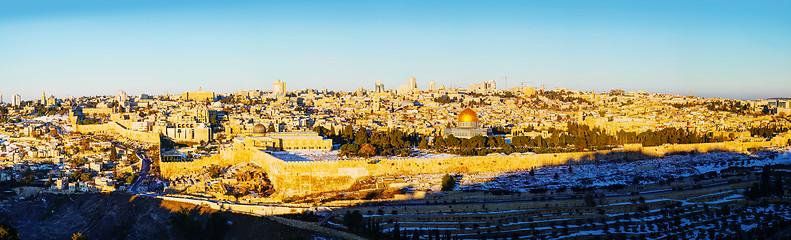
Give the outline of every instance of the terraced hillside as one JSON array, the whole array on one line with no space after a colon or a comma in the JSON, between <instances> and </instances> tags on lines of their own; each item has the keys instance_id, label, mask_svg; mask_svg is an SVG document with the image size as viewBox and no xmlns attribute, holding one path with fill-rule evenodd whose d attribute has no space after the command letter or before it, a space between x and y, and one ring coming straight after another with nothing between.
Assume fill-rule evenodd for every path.
<instances>
[{"instance_id":1,"label":"terraced hillside","mask_svg":"<svg viewBox=\"0 0 791 240\"><path fill-rule=\"evenodd\" d=\"M544 183L537 186L542 191L531 191L535 183L516 182L508 187L507 181L531 181L530 173L519 177L495 178L478 186L461 186L458 191L428 193L426 199L370 203L335 210L327 225L376 238L407 239L417 235L423 238L438 237L461 239L650 239L753 239L773 236L791 225L791 200L786 197L782 183L791 180L787 167L788 153L757 152L751 154L721 153L687 156L671 156L672 162L661 159L655 159L610 165L602 164L611 170L599 172L605 177L585 172L575 177L554 177L550 174L536 181ZM588 189L574 180L592 178L612 184ZM779 186L780 191L755 195L761 186ZM541 169L535 172L554 172L569 166L560 166L555 169ZM574 166L576 173L593 166ZM652 176L641 181L634 181L633 176ZM673 167L686 169L680 173L671 171ZM660 167L644 168L658 163L666 164ZM619 165L630 171L618 171Z\"/></svg>"}]
</instances>

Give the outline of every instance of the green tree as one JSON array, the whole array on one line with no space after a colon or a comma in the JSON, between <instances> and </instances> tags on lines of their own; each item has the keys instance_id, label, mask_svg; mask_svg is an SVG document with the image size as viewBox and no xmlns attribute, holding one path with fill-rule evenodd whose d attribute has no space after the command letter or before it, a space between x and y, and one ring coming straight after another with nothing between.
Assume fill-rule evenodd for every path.
<instances>
[{"instance_id":1,"label":"green tree","mask_svg":"<svg viewBox=\"0 0 791 240\"><path fill-rule=\"evenodd\" d=\"M362 224L363 217L362 214L357 210L352 211L354 212L347 212L344 216L344 225L348 228L350 232L358 233L361 229L362 231Z\"/></svg>"},{"instance_id":2,"label":"green tree","mask_svg":"<svg viewBox=\"0 0 791 240\"><path fill-rule=\"evenodd\" d=\"M209 167L208 171L210 175L211 178L215 178L219 177L222 173L222 171L219 166L215 165L213 165Z\"/></svg>"},{"instance_id":3,"label":"green tree","mask_svg":"<svg viewBox=\"0 0 791 240\"><path fill-rule=\"evenodd\" d=\"M354 132L353 126L352 125L348 125L346 126L345 126L341 134L342 137L344 142L353 142Z\"/></svg>"},{"instance_id":4,"label":"green tree","mask_svg":"<svg viewBox=\"0 0 791 240\"><path fill-rule=\"evenodd\" d=\"M0 223L0 240L18 240L19 238L19 234L15 228L6 223Z\"/></svg>"},{"instance_id":5,"label":"green tree","mask_svg":"<svg viewBox=\"0 0 791 240\"><path fill-rule=\"evenodd\" d=\"M451 191L455 188L456 184L456 178L448 174L447 174L442 177L442 181L441 190L444 191Z\"/></svg>"},{"instance_id":6,"label":"green tree","mask_svg":"<svg viewBox=\"0 0 791 240\"><path fill-rule=\"evenodd\" d=\"M376 149L373 145L368 143L365 143L361 145L359 150L357 155L367 158L376 154Z\"/></svg>"},{"instance_id":7,"label":"green tree","mask_svg":"<svg viewBox=\"0 0 791 240\"><path fill-rule=\"evenodd\" d=\"M238 198L241 197L245 196L248 194L245 192L241 191L237 191L233 189L229 189L225 194L227 196L231 196L235 198L235 202L236 200L238 203Z\"/></svg>"},{"instance_id":8,"label":"green tree","mask_svg":"<svg viewBox=\"0 0 791 240\"><path fill-rule=\"evenodd\" d=\"M73 240L87 240L90 238L88 238L83 234L80 232L76 233L74 233L71 238Z\"/></svg>"},{"instance_id":9,"label":"green tree","mask_svg":"<svg viewBox=\"0 0 791 240\"><path fill-rule=\"evenodd\" d=\"M117 160L118 156L118 152L115 146L114 145L110 147L109 154L109 160L110 160L114 162Z\"/></svg>"},{"instance_id":10,"label":"green tree","mask_svg":"<svg viewBox=\"0 0 791 240\"><path fill-rule=\"evenodd\" d=\"M341 145L339 155L341 156L352 157L357 155L359 151L359 145L355 143L349 143Z\"/></svg>"},{"instance_id":11,"label":"green tree","mask_svg":"<svg viewBox=\"0 0 791 240\"><path fill-rule=\"evenodd\" d=\"M125 180L126 184L131 185L137 177L138 175L137 173L133 173L131 174L125 178Z\"/></svg>"},{"instance_id":12,"label":"green tree","mask_svg":"<svg viewBox=\"0 0 791 240\"><path fill-rule=\"evenodd\" d=\"M424 137L422 137L421 140L418 145L418 148L423 149L429 149L428 140Z\"/></svg>"},{"instance_id":13,"label":"green tree","mask_svg":"<svg viewBox=\"0 0 791 240\"><path fill-rule=\"evenodd\" d=\"M358 129L355 134L355 140L354 142L358 144L365 144L369 142L369 139L367 129L361 127L361 128Z\"/></svg>"}]
</instances>

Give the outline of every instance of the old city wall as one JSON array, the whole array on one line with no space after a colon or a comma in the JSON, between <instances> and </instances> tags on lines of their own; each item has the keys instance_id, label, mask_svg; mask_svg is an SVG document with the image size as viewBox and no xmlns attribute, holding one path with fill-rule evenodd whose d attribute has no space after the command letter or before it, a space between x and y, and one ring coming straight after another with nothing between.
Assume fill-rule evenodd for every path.
<instances>
[{"instance_id":1,"label":"old city wall","mask_svg":"<svg viewBox=\"0 0 791 240\"><path fill-rule=\"evenodd\" d=\"M285 162L261 151L254 149L230 149L223 150L218 154L213 155L187 162L159 162L161 175L167 178L173 178L178 176L196 174L202 173L207 168L212 165L225 166L234 165L242 163L252 163L258 165L267 173L270 180L275 187L284 186L281 182L281 178L287 178L291 176L290 174L282 174L282 166Z\"/></svg>"},{"instance_id":2,"label":"old city wall","mask_svg":"<svg viewBox=\"0 0 791 240\"><path fill-rule=\"evenodd\" d=\"M119 135L126 138L137 141L149 143L158 145L160 140L159 136L160 135L156 133L142 132L130 130L114 122L110 122L102 124L82 125L74 124L73 126L75 131L85 134L89 133L100 134L104 134Z\"/></svg>"},{"instance_id":3,"label":"old city wall","mask_svg":"<svg viewBox=\"0 0 791 240\"><path fill-rule=\"evenodd\" d=\"M783 140L759 142L731 142L673 145L667 145L652 147L643 147L639 145L630 145L621 150L588 152L526 155L432 158L384 159L379 160L363 159L332 161L286 162L254 149L232 149L224 150L219 154L190 162L177 162L161 163L162 174L169 178L196 171L213 164L226 166L246 162L251 162L259 165L267 171L277 192L283 197L300 196L323 192L349 189L358 179L370 177L401 175L494 172L526 170L535 167L572 163L580 161L605 160L631 160L654 156L658 157L677 152L741 151L774 145L783 146L788 142L787 134Z\"/></svg>"}]
</instances>

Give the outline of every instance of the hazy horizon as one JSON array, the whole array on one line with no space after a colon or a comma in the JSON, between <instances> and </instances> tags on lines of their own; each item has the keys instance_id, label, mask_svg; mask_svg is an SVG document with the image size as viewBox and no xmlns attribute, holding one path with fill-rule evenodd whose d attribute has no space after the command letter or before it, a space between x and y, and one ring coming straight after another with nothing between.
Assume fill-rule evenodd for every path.
<instances>
[{"instance_id":1,"label":"hazy horizon","mask_svg":"<svg viewBox=\"0 0 791 240\"><path fill-rule=\"evenodd\" d=\"M504 88L503 76L509 76L508 87L527 85L601 92L617 89L710 97L745 99L788 97L791 89L791 11L791 2L668 1L656 2L611 1L603 2L572 1L556 2L524 1L473 2L465 1L443 2L412 1L386 2L252 2L214 3L202 1L146 1L124 2L85 1L26 1L0 3L0 93L6 103L15 92L27 100L40 98L41 92L61 98L71 96L115 95L121 89L131 95L177 93L199 89L228 93L251 89L270 90L276 78L286 82L288 90L329 88L333 90L353 91L360 87L372 89L375 81L381 81L387 89L395 89L411 76L416 77L420 89L425 89L431 79L439 85L459 87L492 79L500 90Z\"/></svg>"}]
</instances>

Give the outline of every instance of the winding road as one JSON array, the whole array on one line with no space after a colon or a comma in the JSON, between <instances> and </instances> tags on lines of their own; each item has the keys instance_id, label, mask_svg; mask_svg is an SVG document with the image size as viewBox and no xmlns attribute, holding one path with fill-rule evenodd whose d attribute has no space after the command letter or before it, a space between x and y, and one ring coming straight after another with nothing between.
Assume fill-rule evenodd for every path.
<instances>
[{"instance_id":1,"label":"winding road","mask_svg":"<svg viewBox=\"0 0 791 240\"><path fill-rule=\"evenodd\" d=\"M135 181L127 191L130 193L142 193L138 191L140 186L148 177L148 176L150 169L152 163L148 156L144 154L144 151L138 150L135 153L137 156L141 161L141 170L138 177Z\"/></svg>"}]
</instances>

